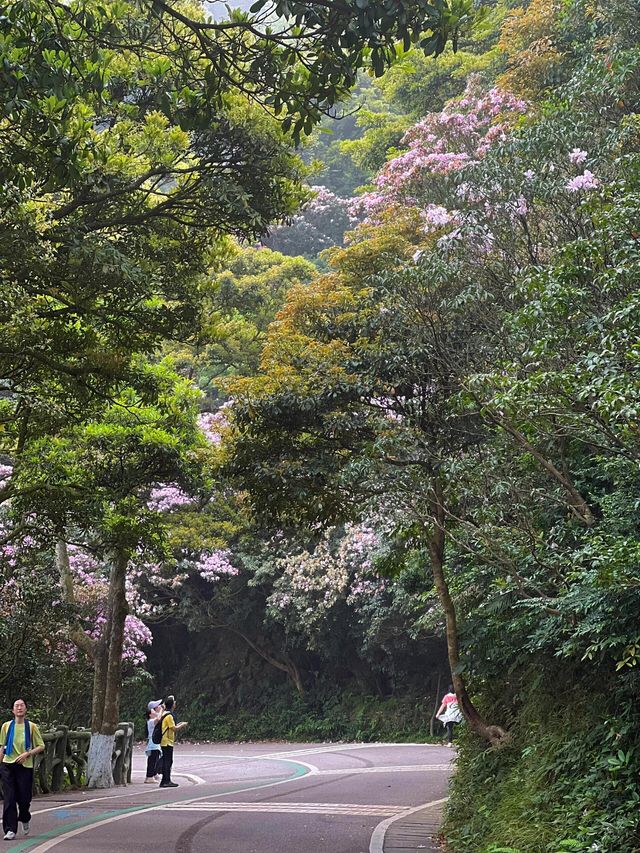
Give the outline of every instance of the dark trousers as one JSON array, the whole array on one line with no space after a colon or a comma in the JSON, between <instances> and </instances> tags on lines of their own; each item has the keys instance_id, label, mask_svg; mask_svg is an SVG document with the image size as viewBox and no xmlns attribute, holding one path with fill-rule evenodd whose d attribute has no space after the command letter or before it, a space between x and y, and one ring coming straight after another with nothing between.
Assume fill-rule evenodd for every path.
<instances>
[{"instance_id":1,"label":"dark trousers","mask_svg":"<svg viewBox=\"0 0 640 853\"><path fill-rule=\"evenodd\" d=\"M147 762L146 777L149 778L154 776L162 772L162 754L161 750L154 750L149 752L147 758Z\"/></svg>"},{"instance_id":2,"label":"dark trousers","mask_svg":"<svg viewBox=\"0 0 640 853\"><path fill-rule=\"evenodd\" d=\"M3 762L0 766L0 775L2 782L4 804L3 813L3 832L17 832L19 819L22 822L29 822L31 818L30 809L33 786L33 769L14 763L7 763Z\"/></svg>"},{"instance_id":3,"label":"dark trousers","mask_svg":"<svg viewBox=\"0 0 640 853\"><path fill-rule=\"evenodd\" d=\"M162 776L161 785L171 782L171 772L173 761L173 746L162 746Z\"/></svg>"},{"instance_id":4,"label":"dark trousers","mask_svg":"<svg viewBox=\"0 0 640 853\"><path fill-rule=\"evenodd\" d=\"M447 735L447 739L450 744L453 740L454 728L455 723L452 721L450 721L445 724Z\"/></svg>"}]
</instances>

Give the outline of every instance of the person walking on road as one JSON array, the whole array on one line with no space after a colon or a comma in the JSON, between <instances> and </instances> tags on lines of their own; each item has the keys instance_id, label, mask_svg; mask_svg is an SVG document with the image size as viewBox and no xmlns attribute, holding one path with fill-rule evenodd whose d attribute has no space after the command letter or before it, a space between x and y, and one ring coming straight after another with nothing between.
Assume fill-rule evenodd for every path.
<instances>
[{"instance_id":1,"label":"person walking on road","mask_svg":"<svg viewBox=\"0 0 640 853\"><path fill-rule=\"evenodd\" d=\"M178 783L171 781L171 772L173 761L173 754L175 734L187 726L187 722L176 723L175 718L175 714L176 702L174 696L169 696L164 702L165 711L162 716L161 726L162 728L162 738L161 742L162 752L162 779L159 787L178 787Z\"/></svg>"},{"instance_id":2,"label":"person walking on road","mask_svg":"<svg viewBox=\"0 0 640 853\"><path fill-rule=\"evenodd\" d=\"M148 738L148 742L145 751L147 758L147 766L145 784L150 784L159 781L162 767L162 749L161 744L153 742L153 733L156 723L161 719L164 708L162 700L153 700L148 703L146 714Z\"/></svg>"},{"instance_id":3,"label":"person walking on road","mask_svg":"<svg viewBox=\"0 0 640 853\"><path fill-rule=\"evenodd\" d=\"M29 835L31 817L30 810L33 787L33 756L44 752L44 743L38 726L26 719L27 706L23 699L16 699L13 705L14 719L4 723L0 729L0 776L3 792L3 822L4 840L14 840L18 830L18 820L22 823L24 835Z\"/></svg>"},{"instance_id":4,"label":"person walking on road","mask_svg":"<svg viewBox=\"0 0 640 853\"><path fill-rule=\"evenodd\" d=\"M454 691L453 685L449 685L449 689L443 698L440 707L437 712L436 717L444 724L447 734L447 747L453 748L454 726L462 721L462 714L460 710L457 697Z\"/></svg>"}]
</instances>

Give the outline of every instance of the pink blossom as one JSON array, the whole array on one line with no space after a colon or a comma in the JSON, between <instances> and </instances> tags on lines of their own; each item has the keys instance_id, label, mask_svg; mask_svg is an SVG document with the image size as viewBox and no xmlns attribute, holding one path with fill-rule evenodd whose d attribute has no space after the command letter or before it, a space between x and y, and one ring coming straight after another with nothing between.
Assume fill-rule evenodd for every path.
<instances>
[{"instance_id":1,"label":"pink blossom","mask_svg":"<svg viewBox=\"0 0 640 853\"><path fill-rule=\"evenodd\" d=\"M219 446L222 441L222 433L224 428L228 426L228 418L227 411L231 406L233 401L229 401L224 404L215 412L202 413L198 418L198 424L200 429L209 443L215 446Z\"/></svg>"},{"instance_id":2,"label":"pink blossom","mask_svg":"<svg viewBox=\"0 0 640 853\"><path fill-rule=\"evenodd\" d=\"M518 216L523 217L527 215L528 211L528 204L524 196L521 194L516 200L510 203L510 209Z\"/></svg>"},{"instance_id":3,"label":"pink blossom","mask_svg":"<svg viewBox=\"0 0 640 853\"><path fill-rule=\"evenodd\" d=\"M425 230L428 232L436 230L449 224L454 220L455 212L451 212L441 205L429 204L421 214L422 218L426 221Z\"/></svg>"},{"instance_id":4,"label":"pink blossom","mask_svg":"<svg viewBox=\"0 0 640 853\"><path fill-rule=\"evenodd\" d=\"M588 190L597 188L600 184L599 180L595 177L591 171L585 170L583 174L575 177L566 184L566 188L571 191L574 192L582 190Z\"/></svg>"},{"instance_id":5,"label":"pink blossom","mask_svg":"<svg viewBox=\"0 0 640 853\"><path fill-rule=\"evenodd\" d=\"M231 564L230 559L230 553L226 550L219 550L202 554L196 564L196 569L202 578L210 582L216 582L223 576L236 576L239 574L238 569Z\"/></svg>"},{"instance_id":6,"label":"pink blossom","mask_svg":"<svg viewBox=\"0 0 640 853\"><path fill-rule=\"evenodd\" d=\"M9 479L13 472L13 467L8 465L4 465L0 464L0 483Z\"/></svg>"},{"instance_id":7,"label":"pink blossom","mask_svg":"<svg viewBox=\"0 0 640 853\"><path fill-rule=\"evenodd\" d=\"M158 512L167 512L192 503L194 499L183 491L180 487L175 484L168 484L155 487L152 491L147 505L151 509Z\"/></svg>"},{"instance_id":8,"label":"pink blossom","mask_svg":"<svg viewBox=\"0 0 640 853\"><path fill-rule=\"evenodd\" d=\"M576 147L568 155L570 162L576 165L581 165L586 161L587 157L587 152Z\"/></svg>"}]
</instances>

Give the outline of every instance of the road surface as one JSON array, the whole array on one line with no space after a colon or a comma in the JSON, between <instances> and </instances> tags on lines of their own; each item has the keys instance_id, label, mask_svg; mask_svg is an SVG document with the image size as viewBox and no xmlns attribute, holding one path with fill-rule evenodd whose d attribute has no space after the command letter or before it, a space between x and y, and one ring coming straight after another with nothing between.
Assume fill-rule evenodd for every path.
<instances>
[{"instance_id":1,"label":"road surface","mask_svg":"<svg viewBox=\"0 0 640 853\"><path fill-rule=\"evenodd\" d=\"M410 828L425 814L430 814L433 828L437 808L446 795L453 751L432 745L345 744L176 744L173 777L181 786L174 789L163 789L144 783L145 756L140 748L135 751L132 785L103 791L64 792L34 799L31 836L2 844L7 853L99 853L127 851L138 853L345 853L380 853L408 849L435 850L427 840L406 847L404 842L387 842L392 833L403 838L403 819ZM424 812L417 807L433 804Z\"/></svg>"}]
</instances>

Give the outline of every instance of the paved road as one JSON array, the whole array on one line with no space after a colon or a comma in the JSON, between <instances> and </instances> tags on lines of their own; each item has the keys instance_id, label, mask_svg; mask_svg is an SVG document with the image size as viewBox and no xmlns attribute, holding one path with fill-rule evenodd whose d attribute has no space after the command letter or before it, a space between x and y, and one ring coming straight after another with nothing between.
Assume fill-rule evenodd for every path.
<instances>
[{"instance_id":1,"label":"paved road","mask_svg":"<svg viewBox=\"0 0 640 853\"><path fill-rule=\"evenodd\" d=\"M136 751L132 786L105 791L73 792L35 798L33 805L32 835L0 846L0 851L39 853L99 853L129 851L140 853L346 853L383 853L387 831L411 819L419 805L438 802L445 798L452 751L433 745L339 744L180 744L176 745L174 775L181 787L165 789L143 784L145 759L141 750Z\"/></svg>"}]
</instances>

